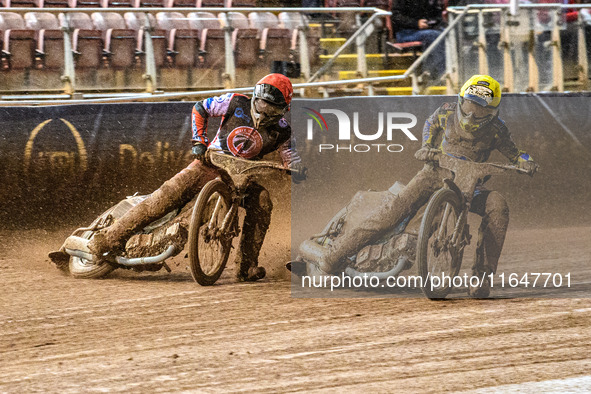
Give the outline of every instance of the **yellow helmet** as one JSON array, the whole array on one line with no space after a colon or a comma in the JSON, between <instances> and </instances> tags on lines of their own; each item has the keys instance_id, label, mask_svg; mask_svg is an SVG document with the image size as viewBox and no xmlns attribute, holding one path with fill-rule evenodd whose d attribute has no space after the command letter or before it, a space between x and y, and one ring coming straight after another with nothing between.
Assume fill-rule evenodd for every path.
<instances>
[{"instance_id":1,"label":"yellow helmet","mask_svg":"<svg viewBox=\"0 0 591 394\"><path fill-rule=\"evenodd\" d=\"M488 124L498 115L498 109L501 99L501 88L499 83L491 77L487 75L474 75L463 85L460 91L458 101L457 114L459 125L463 130L469 133L473 133Z\"/></svg>"}]
</instances>

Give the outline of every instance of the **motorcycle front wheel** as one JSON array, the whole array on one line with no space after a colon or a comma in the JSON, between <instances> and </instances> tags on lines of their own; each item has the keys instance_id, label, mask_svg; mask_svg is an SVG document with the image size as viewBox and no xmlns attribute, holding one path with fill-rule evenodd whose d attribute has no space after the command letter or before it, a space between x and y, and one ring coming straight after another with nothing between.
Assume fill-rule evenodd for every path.
<instances>
[{"instance_id":1,"label":"motorcycle front wheel","mask_svg":"<svg viewBox=\"0 0 591 394\"><path fill-rule=\"evenodd\" d=\"M232 240L230 233L233 229L233 218L228 218L226 230L222 229L222 225L227 217L231 207L231 192L227 185L219 179L214 179L206 184L199 194L191 218L189 230L189 256L191 272L195 281L203 286L209 286L214 284L222 274L229 256Z\"/></svg>"},{"instance_id":2,"label":"motorcycle front wheel","mask_svg":"<svg viewBox=\"0 0 591 394\"><path fill-rule=\"evenodd\" d=\"M458 252L457 248L452 243L456 223L461 211L459 197L449 189L440 189L431 198L426 209L420 226L417 244L417 257L418 269L422 284L421 289L429 299L443 299L451 292L453 286L452 278L458 275L463 255L462 251Z\"/></svg>"}]
</instances>

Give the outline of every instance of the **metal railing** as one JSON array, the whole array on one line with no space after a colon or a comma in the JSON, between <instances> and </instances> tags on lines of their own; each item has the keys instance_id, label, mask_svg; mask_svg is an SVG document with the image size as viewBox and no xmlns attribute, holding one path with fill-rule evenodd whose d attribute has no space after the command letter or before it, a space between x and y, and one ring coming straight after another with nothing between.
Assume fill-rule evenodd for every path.
<instances>
[{"instance_id":1,"label":"metal railing","mask_svg":"<svg viewBox=\"0 0 591 394\"><path fill-rule=\"evenodd\" d=\"M478 66L477 71L482 74L498 73L503 82L504 91L509 92L523 91L532 92L540 91L540 72L549 75L549 81L545 81L550 91L565 91L564 80L564 69L562 53L561 32L565 27L563 15L565 9L576 9L591 8L591 4L521 4L518 15L511 15L509 5L492 4L488 5L473 5L465 7L448 7L450 21L464 20L469 15L477 14L477 25L478 35L475 41L468 40L468 47L460 46L460 33L456 30L450 33L446 41L447 64L446 65L448 92L457 92L461 82L470 76L460 55L471 45L477 47ZM579 12L579 19L576 23L577 55L577 77L580 90L587 90L589 86L589 70L585 37L585 25ZM487 35L491 29L485 25L485 17L494 13L499 15L498 38L502 61L502 71L492 69L489 63L490 51L494 50L487 41ZM540 11L546 12L549 20L544 29L548 34L548 40L539 46L540 26L535 13ZM537 63L542 59L536 58L536 45L550 50L550 63L540 70ZM515 73L526 74L527 82L522 90L516 87ZM521 64L525 58L525 67ZM524 48L517 47L520 43ZM517 53L521 48L523 53Z\"/></svg>"},{"instance_id":2,"label":"metal railing","mask_svg":"<svg viewBox=\"0 0 591 394\"><path fill-rule=\"evenodd\" d=\"M373 95L373 84L378 84L411 79L414 94L422 94L426 86L416 77L419 69L436 47L445 41L446 51L446 73L445 78L449 94L456 94L461 82L465 77L461 68L461 49L458 44L459 25L468 14L479 13L479 38L474 42L478 45L479 63L479 72L488 73L488 66L486 59L486 43L482 35L484 31L482 14L489 12L501 12L501 44L504 59L505 91L513 92L513 60L510 52L509 5L471 5L463 7L448 7L450 17L449 24L429 48L424 51L402 75L378 77L367 77L367 66L364 54L365 41L375 30L374 23L378 17L389 17L392 13L376 8L339 8L338 12L372 13L371 17L336 51L332 59L305 82L294 84L294 89L299 90L301 95L305 95L305 89L318 89L327 92L328 87L361 84L367 89L368 95ZM70 92L65 100L55 96L49 100L27 100L27 96L13 97L19 100L18 105L47 105L83 103L89 103L89 99L97 103L111 103L137 101L157 101L183 99L223 94L229 92L250 92L254 87L234 87L233 83L225 89L221 89L154 94L154 91L148 88L147 93L131 94L85 95L85 99L78 99ZM563 91L562 66L560 54L560 21L559 14L564 9L574 9L591 8L591 4L525 4L520 7L526 10L543 9L554 10L553 19L552 40L550 44L553 48L553 85L555 90ZM329 69L338 56L354 43L357 47L358 59L357 71L361 78L314 82ZM130 12L156 13L161 12L192 12L195 8L156 8L144 9L132 8L62 9L54 8L36 12L49 12L57 14L66 14L70 12L115 12L119 13ZM198 11L211 12L256 12L260 11L310 13L334 13L335 9L317 8L202 8ZM579 20L579 73L582 86L587 89L588 77L588 61L586 55L584 34L582 34L583 22ZM153 60L146 61L146 80L155 87L155 67L152 53L145 54ZM66 58L65 76L64 80L71 81L71 87L75 88L75 71L73 67L73 59ZM226 50L226 73L230 82L235 81L232 77L235 72L231 50ZM529 52L528 63L531 83L528 89L537 91L534 60ZM29 8L12 8L5 11L24 13L33 11ZM305 65L310 63L304 58L302 62L303 75L307 77L310 69ZM15 105L15 101L6 100L0 101L0 105ZM64 35L68 35L67 16L64 20ZM150 29L145 28L146 42L150 41ZM70 50L65 51L67 57L72 55ZM305 29L301 29L302 35L305 39ZM150 22L146 16L146 27ZM150 49L146 45L146 53Z\"/></svg>"},{"instance_id":3,"label":"metal railing","mask_svg":"<svg viewBox=\"0 0 591 394\"><path fill-rule=\"evenodd\" d=\"M144 42L145 72L142 78L146 81L145 90L149 95L143 94L132 95L137 99L149 97L151 94L158 93L158 99L167 99L168 95L157 92L157 70L152 39L154 28L151 24L148 15L163 12L177 12L185 14L192 12L207 12L223 14L225 19L223 24L225 47L225 72L223 76L225 91L229 89L236 92L236 69L233 49L231 44L233 27L227 18L228 12L269 12L276 13L281 12L298 13L302 19L301 25L298 29L300 48L299 52L302 76L310 82L316 79L329 68L342 52L354 42L358 45L358 52L362 52L365 41L374 29L374 22L378 17L389 16L390 13L377 8L365 7L342 7L337 10L324 8L196 8L181 7L169 8L153 7L149 8L120 8L44 8L40 9L32 8L12 8L0 9L0 12L11 12L22 14L31 12L57 14L64 39L64 71L62 77L64 94L71 98L80 96L76 91L76 71L72 46L72 30L70 26L70 13L78 13L91 14L97 12L123 14L127 12L143 13L145 17L143 26ZM366 23L361 26L337 52L331 60L318 72L311 77L311 70L309 52L307 45L307 25L303 13L336 13L372 14ZM362 75L367 75L367 67L364 54L358 62L358 69L363 69ZM193 95L197 92L175 93L172 97L178 98ZM26 96L10 96L11 99L20 100ZM61 97L58 95L52 95L47 97ZM318 85L305 85L301 87L314 86Z\"/></svg>"}]
</instances>

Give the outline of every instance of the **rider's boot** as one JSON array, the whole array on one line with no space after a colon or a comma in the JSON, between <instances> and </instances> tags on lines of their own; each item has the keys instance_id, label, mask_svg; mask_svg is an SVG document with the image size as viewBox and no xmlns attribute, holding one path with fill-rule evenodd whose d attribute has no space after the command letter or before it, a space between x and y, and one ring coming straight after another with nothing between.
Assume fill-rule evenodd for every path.
<instances>
[{"instance_id":1,"label":"rider's boot","mask_svg":"<svg viewBox=\"0 0 591 394\"><path fill-rule=\"evenodd\" d=\"M472 276L478 278L478 282L470 280L469 284L475 283L475 285L468 285L468 295L472 298L480 299L489 297L490 293L490 281L489 277L490 271L486 267L484 263L485 259L484 245L482 241L482 237L479 232L479 237L475 254L474 264L472 268Z\"/></svg>"},{"instance_id":2,"label":"rider's boot","mask_svg":"<svg viewBox=\"0 0 591 394\"><path fill-rule=\"evenodd\" d=\"M236 260L236 267L237 279L240 281L255 281L265 277L267 271L262 267L258 267L258 258L267 231L270 224L271 212L273 206L268 191L258 184L255 183L250 185L247 191L247 195L244 199L244 206L246 212L239 247Z\"/></svg>"},{"instance_id":3,"label":"rider's boot","mask_svg":"<svg viewBox=\"0 0 591 394\"><path fill-rule=\"evenodd\" d=\"M107 253L116 253L124 250L127 239L144 227L172 210L180 207L189 202L208 181L213 179L219 175L215 169L204 165L199 160L194 160L191 164L166 182L146 199L134 207L110 226L98 232L88 244L89 249L100 259Z\"/></svg>"},{"instance_id":4,"label":"rider's boot","mask_svg":"<svg viewBox=\"0 0 591 394\"><path fill-rule=\"evenodd\" d=\"M484 207L483 218L479 229L478 240L474 262L472 269L473 274L479 277L483 283L477 287L469 289L468 294L475 298L484 298L489 296L490 292L490 286L489 275L496 273L498 263L504 243L506 233L509 221L509 209L505 199L499 193L492 191L486 197L486 201Z\"/></svg>"}]
</instances>

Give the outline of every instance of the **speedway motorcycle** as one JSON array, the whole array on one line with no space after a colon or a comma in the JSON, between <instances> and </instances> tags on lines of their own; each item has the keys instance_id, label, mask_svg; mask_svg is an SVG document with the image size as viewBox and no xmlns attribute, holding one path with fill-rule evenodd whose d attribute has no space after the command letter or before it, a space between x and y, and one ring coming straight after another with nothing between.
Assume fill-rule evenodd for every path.
<instances>
[{"instance_id":1,"label":"speedway motorcycle","mask_svg":"<svg viewBox=\"0 0 591 394\"><path fill-rule=\"evenodd\" d=\"M254 161L239 158L211 150L207 150L205 162L217 168L220 176L208 182L194 199L181 208L173 211L148 225L129 239L122 254L97 261L88 248L88 244L97 232L109 226L133 207L149 197L149 195L135 196L128 197L107 210L86 227L78 228L68 237L59 251L50 253L50 257L59 268L78 278L101 278L118 268L131 269L138 271L157 271L163 268L171 272L166 260L177 255L187 246L192 277L201 285L213 285L223 272L232 246L232 240L240 234L238 209L248 186L254 179L269 170L277 170L291 174L292 170L276 162L270 161Z\"/></svg>"},{"instance_id":2,"label":"speedway motorcycle","mask_svg":"<svg viewBox=\"0 0 591 394\"><path fill-rule=\"evenodd\" d=\"M523 173L528 172L516 166L494 163L479 163L456 158L434 150L430 153L441 168L450 170L454 177L444 179L444 186L433 194L423 212L419 211L414 217L407 217L400 223L395 223L374 243L365 246L346 259L344 273L351 277L376 277L381 281L391 277L396 277L416 265L418 273L421 277L421 289L425 296L431 299L445 298L452 290L451 281L445 281L439 286L432 286L430 278L444 273L452 277L457 275L461 267L465 247L469 245L472 239L468 222L468 214L476 188L492 175L497 175L511 171ZM320 233L312 236L300 245L299 254L295 261L288 263L288 269L299 275L326 275L317 266L318 256L322 256L339 235L347 219L350 203L334 216ZM381 192L370 191L358 193L356 197L379 204L384 193L398 194L404 185L397 181L389 190Z\"/></svg>"}]
</instances>

